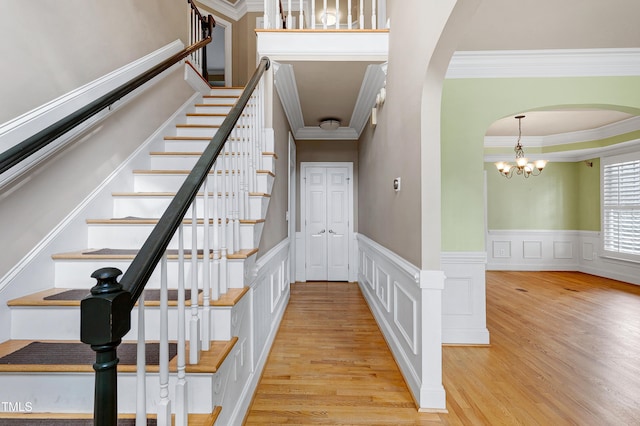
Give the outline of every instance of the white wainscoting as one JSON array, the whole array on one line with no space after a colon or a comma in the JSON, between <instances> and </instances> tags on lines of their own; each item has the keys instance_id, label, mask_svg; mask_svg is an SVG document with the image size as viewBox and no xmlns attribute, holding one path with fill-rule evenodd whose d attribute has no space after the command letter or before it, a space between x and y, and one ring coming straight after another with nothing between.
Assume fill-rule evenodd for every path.
<instances>
[{"instance_id":1,"label":"white wainscoting","mask_svg":"<svg viewBox=\"0 0 640 426\"><path fill-rule=\"evenodd\" d=\"M489 344L490 339L489 332L486 326L486 291L485 280L486 252L442 252L441 257L441 263L446 278L443 292L442 309L442 341L446 344Z\"/></svg>"},{"instance_id":2,"label":"white wainscoting","mask_svg":"<svg viewBox=\"0 0 640 426\"><path fill-rule=\"evenodd\" d=\"M423 271L382 246L363 235L358 234L358 283L373 314L415 399L423 410L445 410L445 393L442 383L442 312L441 305L445 274L441 271Z\"/></svg>"},{"instance_id":3,"label":"white wainscoting","mask_svg":"<svg viewBox=\"0 0 640 426\"><path fill-rule=\"evenodd\" d=\"M487 270L514 270L529 271L544 270L567 271L578 271L640 285L640 263L608 258L601 256L601 236L599 232L587 231L543 230L492 230L488 232L487 245L488 256Z\"/></svg>"},{"instance_id":4,"label":"white wainscoting","mask_svg":"<svg viewBox=\"0 0 640 426\"><path fill-rule=\"evenodd\" d=\"M245 371L246 379L236 381L244 387L233 392L225 391L225 399L227 394L235 400L224 401L227 407L235 407L231 410L225 408L216 423L223 424L241 424L251 402L254 393L259 381L282 318L289 300L290 293L289 260L289 242L288 238L281 242L256 261L254 274L250 284L252 310L251 337L251 348L246 355L251 359L243 361L245 365L250 366L250 371ZM242 359L244 353L243 348L234 348L234 354L238 351L237 359ZM235 370L240 371L237 365Z\"/></svg>"}]
</instances>

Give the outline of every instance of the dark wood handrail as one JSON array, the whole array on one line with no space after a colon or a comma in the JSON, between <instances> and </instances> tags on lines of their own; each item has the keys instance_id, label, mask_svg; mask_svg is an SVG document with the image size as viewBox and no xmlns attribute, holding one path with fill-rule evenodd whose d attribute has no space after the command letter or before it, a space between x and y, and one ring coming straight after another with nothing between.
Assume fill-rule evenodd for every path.
<instances>
[{"instance_id":1,"label":"dark wood handrail","mask_svg":"<svg viewBox=\"0 0 640 426\"><path fill-rule=\"evenodd\" d=\"M168 69L197 50L202 48L211 41L211 36L186 48L147 71L74 112L0 154L0 173L3 173L51 143L55 140L122 98Z\"/></svg>"},{"instance_id":2,"label":"dark wood handrail","mask_svg":"<svg viewBox=\"0 0 640 426\"><path fill-rule=\"evenodd\" d=\"M221 125L198 161L180 188L146 241L120 281L123 289L131 294L131 307L133 308L143 290L145 285L174 235L212 167L236 124L265 71L269 69L270 63L269 58L263 57L249 82L246 86L242 94Z\"/></svg>"},{"instance_id":3,"label":"dark wood handrail","mask_svg":"<svg viewBox=\"0 0 640 426\"><path fill-rule=\"evenodd\" d=\"M96 353L96 362L94 368L96 372L94 410L94 425L115 426L117 421L117 350L122 338L130 329L131 313L147 282L160 261L189 208L194 202L199 189L203 184L225 144L234 129L263 74L270 66L269 58L262 58L250 81L176 194L119 282L116 278L123 273L117 268L102 268L91 274L98 282L91 290L91 295L81 301L81 341L90 345Z\"/></svg>"}]
</instances>

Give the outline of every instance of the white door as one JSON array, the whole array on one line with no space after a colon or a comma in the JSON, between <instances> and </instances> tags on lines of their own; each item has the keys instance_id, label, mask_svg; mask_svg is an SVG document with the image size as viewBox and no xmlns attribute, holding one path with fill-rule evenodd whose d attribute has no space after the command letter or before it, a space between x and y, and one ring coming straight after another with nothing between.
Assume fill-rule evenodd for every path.
<instances>
[{"instance_id":1,"label":"white door","mask_svg":"<svg viewBox=\"0 0 640 426\"><path fill-rule=\"evenodd\" d=\"M349 240L351 215L350 200L351 168L349 164L342 166L308 166L304 167L305 191L305 248L306 280L312 280L347 281L349 274Z\"/></svg>"}]
</instances>

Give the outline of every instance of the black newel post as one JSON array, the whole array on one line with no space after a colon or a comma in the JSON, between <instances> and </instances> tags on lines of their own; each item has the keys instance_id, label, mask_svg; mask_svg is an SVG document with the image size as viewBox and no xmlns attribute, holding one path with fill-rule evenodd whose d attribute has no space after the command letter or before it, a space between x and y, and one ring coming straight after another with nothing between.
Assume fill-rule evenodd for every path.
<instances>
[{"instance_id":1,"label":"black newel post","mask_svg":"<svg viewBox=\"0 0 640 426\"><path fill-rule=\"evenodd\" d=\"M207 18L201 21L202 40L204 40L211 36L212 36L211 31L212 26L213 18L210 14ZM202 47L202 76L208 83L209 81L207 62L207 46Z\"/></svg>"},{"instance_id":2,"label":"black newel post","mask_svg":"<svg viewBox=\"0 0 640 426\"><path fill-rule=\"evenodd\" d=\"M96 353L96 362L93 366L95 373L94 426L115 426L117 422L117 368L118 360L116 350L122 338L130 329L130 293L123 290L116 278L123 273L118 268L101 268L93 273L91 277L96 279L97 283L91 290L91 295L81 301L81 341L90 345Z\"/></svg>"}]
</instances>

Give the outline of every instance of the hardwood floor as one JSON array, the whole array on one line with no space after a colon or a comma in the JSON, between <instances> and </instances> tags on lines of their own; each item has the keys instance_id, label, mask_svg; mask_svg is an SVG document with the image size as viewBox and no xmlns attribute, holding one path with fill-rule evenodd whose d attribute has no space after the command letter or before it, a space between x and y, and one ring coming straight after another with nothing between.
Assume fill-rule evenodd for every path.
<instances>
[{"instance_id":1,"label":"hardwood floor","mask_svg":"<svg viewBox=\"0 0 640 426\"><path fill-rule=\"evenodd\" d=\"M418 413L404 381L356 284L334 283L300 283L292 286L292 297L246 420L247 425L271 424L470 425L640 425L640 287L579 273L559 272L487 272L487 324L491 334L491 345L487 347L447 346L443 348L443 381L447 394L447 414Z\"/></svg>"}]
</instances>

